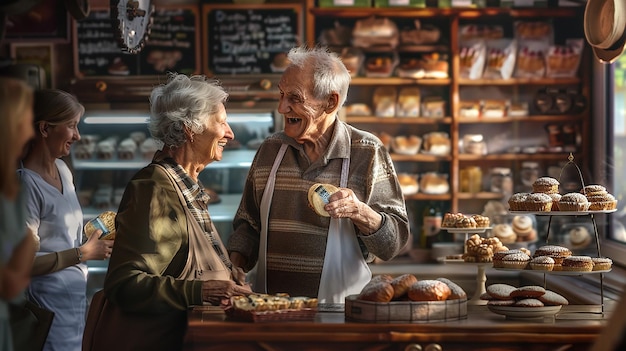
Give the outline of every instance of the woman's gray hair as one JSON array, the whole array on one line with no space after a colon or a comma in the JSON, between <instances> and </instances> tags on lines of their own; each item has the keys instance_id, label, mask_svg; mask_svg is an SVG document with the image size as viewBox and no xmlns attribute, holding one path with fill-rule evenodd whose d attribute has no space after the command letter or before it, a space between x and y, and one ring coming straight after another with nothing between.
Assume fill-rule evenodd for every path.
<instances>
[{"instance_id":1,"label":"woman's gray hair","mask_svg":"<svg viewBox=\"0 0 626 351\"><path fill-rule=\"evenodd\" d=\"M183 74L170 73L167 83L154 88L150 97L150 119L148 127L152 137L162 142L168 147L180 147L186 140L184 129L186 127L195 134L204 132L205 119L218 113L220 105L227 100L228 94L217 80L208 78L202 75L187 76Z\"/></svg>"},{"instance_id":2,"label":"woman's gray hair","mask_svg":"<svg viewBox=\"0 0 626 351\"><path fill-rule=\"evenodd\" d=\"M289 63L302 69L312 69L313 73L315 98L322 100L327 98L331 93L336 92L339 96L339 107L343 106L346 100L351 79L350 74L338 54L330 51L325 47L321 46L316 46L312 48L304 46L299 46L291 49L288 53Z\"/></svg>"}]
</instances>

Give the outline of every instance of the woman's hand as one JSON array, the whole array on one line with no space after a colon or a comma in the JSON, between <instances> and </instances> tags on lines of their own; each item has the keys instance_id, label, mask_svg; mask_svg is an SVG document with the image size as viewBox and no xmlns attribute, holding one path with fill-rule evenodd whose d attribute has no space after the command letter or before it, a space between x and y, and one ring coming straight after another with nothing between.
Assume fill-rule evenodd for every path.
<instances>
[{"instance_id":1,"label":"woman's hand","mask_svg":"<svg viewBox=\"0 0 626 351\"><path fill-rule=\"evenodd\" d=\"M210 280L208 281L204 281L202 287L202 295L203 301L211 303L213 305L218 305L222 304L233 296L246 296L252 293L252 291L248 285L237 285L234 281L228 280Z\"/></svg>"},{"instance_id":2,"label":"woman's hand","mask_svg":"<svg viewBox=\"0 0 626 351\"><path fill-rule=\"evenodd\" d=\"M100 235L102 235L102 230L96 230L88 239L86 243L79 248L82 254L82 261L91 260L101 260L109 258L111 254L114 242L113 240L99 240Z\"/></svg>"}]
</instances>

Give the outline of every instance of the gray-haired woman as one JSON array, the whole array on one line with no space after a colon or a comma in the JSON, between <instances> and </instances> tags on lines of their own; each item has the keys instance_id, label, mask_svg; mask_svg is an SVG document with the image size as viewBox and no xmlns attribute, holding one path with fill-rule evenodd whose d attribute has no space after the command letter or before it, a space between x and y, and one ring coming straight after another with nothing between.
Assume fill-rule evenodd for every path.
<instances>
[{"instance_id":1,"label":"gray-haired woman","mask_svg":"<svg viewBox=\"0 0 626 351\"><path fill-rule=\"evenodd\" d=\"M151 114L149 126L152 137L163 143L162 149L156 152L151 164L139 171L127 185L117 213L115 245L104 284L105 302L98 321L94 321L95 312L91 310L87 325L97 322L97 331L88 330L83 341L85 350L177 350L182 348L188 307L208 303L217 305L235 295L247 295L251 292L248 286L243 284L243 272L233 272L228 255L212 222L207 207L208 197L198 180L198 175L209 163L221 160L224 146L235 137L228 123L224 103L228 95L218 83L203 76L187 76L179 74L171 74L167 83L155 88L150 96Z\"/></svg>"}]
</instances>

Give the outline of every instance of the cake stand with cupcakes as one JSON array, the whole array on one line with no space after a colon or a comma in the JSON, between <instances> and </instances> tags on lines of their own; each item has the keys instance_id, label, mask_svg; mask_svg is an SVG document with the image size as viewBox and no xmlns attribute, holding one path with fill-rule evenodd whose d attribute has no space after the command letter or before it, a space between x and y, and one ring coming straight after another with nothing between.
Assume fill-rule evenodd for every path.
<instances>
[{"instance_id":1,"label":"cake stand with cupcakes","mask_svg":"<svg viewBox=\"0 0 626 351\"><path fill-rule=\"evenodd\" d=\"M478 215L467 215L460 213L446 213L442 221L441 229L453 234L460 234L465 235L464 253L459 257L443 257L443 263L473 265L477 266L476 287L475 293L472 298L467 301L468 305L483 305L487 302L479 297L486 292L486 276L485 271L486 267L491 265L491 258L493 254L493 248L490 246L496 241L479 236L491 228L489 217Z\"/></svg>"},{"instance_id":2,"label":"cake stand with cupcakes","mask_svg":"<svg viewBox=\"0 0 626 351\"><path fill-rule=\"evenodd\" d=\"M600 243L595 215L600 214L608 214L616 211L617 201L613 195L609 193L605 187L599 184L585 184L580 168L573 161L574 157L570 153L567 163L563 166L558 180L551 177L539 177L533 184L533 193L517 193L512 195L509 200L510 214L532 214L540 216L549 216L545 245L536 249L535 253L522 262L518 262L518 269L529 269L544 273L544 287L546 283L546 275L550 274L559 275L569 275L600 274L600 302L601 313L604 314L604 293L603 284L604 274L611 271L612 263L611 259L601 255ZM595 235L595 241L597 257L593 257L573 254L568 247L550 244L549 240L552 221L553 216L567 216L588 217L593 227L593 235L580 226L569 231L570 242L579 246L591 244ZM559 187L563 172L569 166L575 167L580 179L581 187L579 191L560 194ZM502 266L495 269L511 269L512 265L507 267Z\"/></svg>"}]
</instances>

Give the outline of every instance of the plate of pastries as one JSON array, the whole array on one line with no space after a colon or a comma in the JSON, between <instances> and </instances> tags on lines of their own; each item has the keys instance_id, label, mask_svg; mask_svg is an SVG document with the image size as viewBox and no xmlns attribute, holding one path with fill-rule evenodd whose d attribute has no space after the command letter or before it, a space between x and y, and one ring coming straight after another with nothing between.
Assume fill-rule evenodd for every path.
<instances>
[{"instance_id":1,"label":"plate of pastries","mask_svg":"<svg viewBox=\"0 0 626 351\"><path fill-rule=\"evenodd\" d=\"M536 318L553 317L560 311L563 305L568 305L569 303L567 299L558 293L548 290L540 286L532 285L517 287L508 284L500 283L496 283L488 286L485 293L481 295L481 300L487 300L487 306L490 311L497 314L506 316L507 319L519 319Z\"/></svg>"},{"instance_id":2,"label":"plate of pastries","mask_svg":"<svg viewBox=\"0 0 626 351\"><path fill-rule=\"evenodd\" d=\"M235 296L230 299L230 304L224 308L228 317L239 320L254 322L264 322L294 320L313 320L317 311L318 300L316 298L302 297L292 297L284 293L276 294L252 294L248 296Z\"/></svg>"},{"instance_id":3,"label":"plate of pastries","mask_svg":"<svg viewBox=\"0 0 626 351\"><path fill-rule=\"evenodd\" d=\"M533 191L529 193L523 192L513 194L508 201L509 207L511 212L536 212L541 213L550 212L554 212L559 215L577 215L581 213L610 213L616 211L617 207L617 201L614 195L610 194L604 186L598 184L584 185L579 191L562 194L559 191L560 182L553 177L538 177L532 184Z\"/></svg>"}]
</instances>

